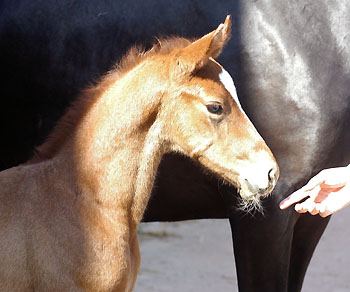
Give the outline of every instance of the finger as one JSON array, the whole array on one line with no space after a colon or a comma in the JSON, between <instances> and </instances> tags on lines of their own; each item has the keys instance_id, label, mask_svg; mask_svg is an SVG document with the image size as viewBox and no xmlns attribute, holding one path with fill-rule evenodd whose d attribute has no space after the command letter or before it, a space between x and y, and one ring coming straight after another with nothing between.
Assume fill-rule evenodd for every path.
<instances>
[{"instance_id":1,"label":"finger","mask_svg":"<svg viewBox=\"0 0 350 292\"><path fill-rule=\"evenodd\" d=\"M329 212L331 211L327 209L327 200L324 200L324 201L318 204L316 204L316 209L317 209L320 216L322 217L326 217L332 214L332 212Z\"/></svg>"},{"instance_id":2,"label":"finger","mask_svg":"<svg viewBox=\"0 0 350 292\"><path fill-rule=\"evenodd\" d=\"M334 213L328 210L323 211L325 212L321 212L318 214L322 217L326 217L333 214Z\"/></svg>"},{"instance_id":3,"label":"finger","mask_svg":"<svg viewBox=\"0 0 350 292\"><path fill-rule=\"evenodd\" d=\"M314 215L318 213L318 211L316 209L316 205L314 201L311 201L310 199L308 200L304 203L302 203L306 206L303 208L307 208L307 210L310 214Z\"/></svg>"},{"instance_id":4,"label":"finger","mask_svg":"<svg viewBox=\"0 0 350 292\"><path fill-rule=\"evenodd\" d=\"M309 196L309 194L301 189L293 193L285 199L279 204L279 206L281 209L285 209L292 205L292 204L296 203L305 198Z\"/></svg>"},{"instance_id":5,"label":"finger","mask_svg":"<svg viewBox=\"0 0 350 292\"><path fill-rule=\"evenodd\" d=\"M306 213L308 211L306 207L305 209L302 205L303 204L296 204L295 207L294 206L296 212L301 213Z\"/></svg>"},{"instance_id":6,"label":"finger","mask_svg":"<svg viewBox=\"0 0 350 292\"><path fill-rule=\"evenodd\" d=\"M318 212L316 208L316 204L315 203L312 199L309 199L304 202L296 205L295 210L300 213L303 213L308 212L313 215L317 214Z\"/></svg>"},{"instance_id":7,"label":"finger","mask_svg":"<svg viewBox=\"0 0 350 292\"><path fill-rule=\"evenodd\" d=\"M321 189L320 189L319 185L313 189L306 191L302 188L297 191L293 193L288 197L280 203L280 208L283 209L284 209L292 205L293 204L298 202L308 197L310 197L313 202L318 195Z\"/></svg>"},{"instance_id":8,"label":"finger","mask_svg":"<svg viewBox=\"0 0 350 292\"><path fill-rule=\"evenodd\" d=\"M337 168L334 168L322 170L321 172L314 177L314 181L312 182L316 183L319 182L321 186L321 188L338 188L343 186L346 185L349 180L349 175L348 171L346 167L341 167Z\"/></svg>"},{"instance_id":9,"label":"finger","mask_svg":"<svg viewBox=\"0 0 350 292\"><path fill-rule=\"evenodd\" d=\"M319 214L322 215L320 214L325 213L326 209L326 204L324 203L319 203L321 204L316 204L316 209L317 209Z\"/></svg>"},{"instance_id":10,"label":"finger","mask_svg":"<svg viewBox=\"0 0 350 292\"><path fill-rule=\"evenodd\" d=\"M308 210L311 215L315 215L320 213L319 212L316 207L316 206L312 209L308 209Z\"/></svg>"},{"instance_id":11,"label":"finger","mask_svg":"<svg viewBox=\"0 0 350 292\"><path fill-rule=\"evenodd\" d=\"M321 172L317 174L317 175L310 179L308 183L303 187L301 188L305 191L309 191L313 189L322 184L324 184L325 180L325 178L323 173L321 170Z\"/></svg>"},{"instance_id":12,"label":"finger","mask_svg":"<svg viewBox=\"0 0 350 292\"><path fill-rule=\"evenodd\" d=\"M322 183L321 182L320 187L323 189L329 189L333 191L335 191L339 190L345 186L346 184L346 182L344 181L335 182L333 181L334 182L328 181L326 181Z\"/></svg>"}]
</instances>

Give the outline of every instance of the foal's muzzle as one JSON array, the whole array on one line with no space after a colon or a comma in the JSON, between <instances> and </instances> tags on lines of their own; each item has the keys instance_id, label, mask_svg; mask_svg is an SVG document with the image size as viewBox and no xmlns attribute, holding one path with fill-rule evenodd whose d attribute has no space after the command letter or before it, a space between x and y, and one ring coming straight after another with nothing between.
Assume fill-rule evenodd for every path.
<instances>
[{"instance_id":1,"label":"foal's muzzle","mask_svg":"<svg viewBox=\"0 0 350 292\"><path fill-rule=\"evenodd\" d=\"M265 179L256 179L256 176L251 176L251 178L245 178L242 184L241 189L241 194L244 199L248 199L251 197L263 197L269 195L273 190L276 185L279 175L279 171L278 167L273 167L267 172L266 177ZM258 175L261 176L260 172Z\"/></svg>"}]
</instances>

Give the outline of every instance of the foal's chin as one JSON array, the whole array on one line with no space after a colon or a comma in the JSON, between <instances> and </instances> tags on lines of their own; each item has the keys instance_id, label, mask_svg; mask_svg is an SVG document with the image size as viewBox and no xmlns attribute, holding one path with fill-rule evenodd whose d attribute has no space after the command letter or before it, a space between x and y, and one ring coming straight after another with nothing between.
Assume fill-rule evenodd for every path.
<instances>
[{"instance_id":1,"label":"foal's chin","mask_svg":"<svg viewBox=\"0 0 350 292\"><path fill-rule=\"evenodd\" d=\"M237 209L244 212L252 214L254 214L257 212L263 214L264 214L264 210L262 204L261 199L266 197L270 195L271 194L273 189L269 190L268 190L264 193L254 193L246 190L240 189L238 190L239 194L238 203Z\"/></svg>"},{"instance_id":2,"label":"foal's chin","mask_svg":"<svg viewBox=\"0 0 350 292\"><path fill-rule=\"evenodd\" d=\"M235 206L236 209L243 212L248 213L252 215L258 212L259 213L264 214L264 210L262 204L262 199L268 197L273 191L274 187L267 188L263 192L259 191L253 191L248 187L244 184L240 182L235 180L231 180L226 178L226 182L230 184L236 188L238 193L237 206Z\"/></svg>"},{"instance_id":3,"label":"foal's chin","mask_svg":"<svg viewBox=\"0 0 350 292\"><path fill-rule=\"evenodd\" d=\"M256 213L257 212L263 214L263 208L261 202L261 198L264 197L268 196L270 193L263 194L252 192L246 189L242 188L240 182L239 182L235 179L228 178L227 176L221 174L220 176L223 181L223 183L230 185L237 189L237 194L231 194L237 196L237 206L233 206L235 207L233 208L243 212L251 214L251 215Z\"/></svg>"}]
</instances>

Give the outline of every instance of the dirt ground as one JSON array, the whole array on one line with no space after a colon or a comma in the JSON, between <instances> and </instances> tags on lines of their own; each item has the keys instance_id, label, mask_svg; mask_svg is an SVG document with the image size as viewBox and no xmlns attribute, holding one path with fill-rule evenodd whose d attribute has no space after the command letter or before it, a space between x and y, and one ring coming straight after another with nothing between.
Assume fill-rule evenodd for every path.
<instances>
[{"instance_id":1,"label":"dirt ground","mask_svg":"<svg viewBox=\"0 0 350 292\"><path fill-rule=\"evenodd\" d=\"M135 292L163 292L182 291L191 292L198 291L205 292L238 291L232 249L232 242L228 220L198 220L174 223L149 223L141 225L139 237L142 257L140 273L135 288ZM350 206L333 216L316 250L306 275L302 292L350 292Z\"/></svg>"}]
</instances>

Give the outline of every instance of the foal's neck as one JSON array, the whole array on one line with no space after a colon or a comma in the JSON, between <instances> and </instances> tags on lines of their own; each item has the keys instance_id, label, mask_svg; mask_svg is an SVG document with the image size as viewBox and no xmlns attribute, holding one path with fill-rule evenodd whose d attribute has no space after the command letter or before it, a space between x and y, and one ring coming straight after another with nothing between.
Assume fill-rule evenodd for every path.
<instances>
[{"instance_id":1,"label":"foal's neck","mask_svg":"<svg viewBox=\"0 0 350 292\"><path fill-rule=\"evenodd\" d=\"M107 90L93 105L81 121L72 137L70 147L76 173L78 187L83 195L90 196L100 204L109 208L122 208L127 211L132 227L136 227L141 219L148 202L156 172L161 158L165 151L162 139L162 124L156 119L162 90L161 85L157 87L156 80L151 80L147 78L142 79L131 71ZM138 86L141 82L144 86Z\"/></svg>"}]
</instances>

